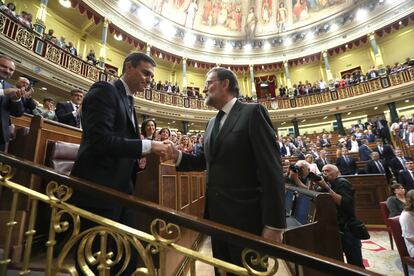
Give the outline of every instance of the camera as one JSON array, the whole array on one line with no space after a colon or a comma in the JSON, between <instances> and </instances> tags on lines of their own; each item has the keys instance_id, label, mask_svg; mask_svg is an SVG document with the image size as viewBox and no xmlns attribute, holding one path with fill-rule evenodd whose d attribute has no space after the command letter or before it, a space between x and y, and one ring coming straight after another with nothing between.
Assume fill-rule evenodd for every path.
<instances>
[{"instance_id":1,"label":"camera","mask_svg":"<svg viewBox=\"0 0 414 276\"><path fill-rule=\"evenodd\" d=\"M30 83L25 90L27 92L29 92L32 88L32 84Z\"/></svg>"},{"instance_id":2,"label":"camera","mask_svg":"<svg viewBox=\"0 0 414 276\"><path fill-rule=\"evenodd\" d=\"M320 175L318 175L312 172L309 172L308 177L311 181L321 181L323 177Z\"/></svg>"},{"instance_id":3,"label":"camera","mask_svg":"<svg viewBox=\"0 0 414 276\"><path fill-rule=\"evenodd\" d=\"M300 169L300 167L296 166L298 165L292 164L290 165L289 166L289 170L293 172L294 173L298 173Z\"/></svg>"}]
</instances>

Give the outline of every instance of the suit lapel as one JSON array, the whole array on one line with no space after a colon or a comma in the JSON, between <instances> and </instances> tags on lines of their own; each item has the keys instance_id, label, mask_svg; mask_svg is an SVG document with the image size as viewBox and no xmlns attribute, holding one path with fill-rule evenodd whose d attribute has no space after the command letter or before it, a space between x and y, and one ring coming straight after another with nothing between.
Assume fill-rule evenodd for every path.
<instances>
[{"instance_id":1,"label":"suit lapel","mask_svg":"<svg viewBox=\"0 0 414 276\"><path fill-rule=\"evenodd\" d=\"M208 123L205 133L204 138L204 153L207 161L208 159L209 161L210 153L210 145L211 140L210 139L211 134L214 123L215 117L212 117Z\"/></svg>"},{"instance_id":2,"label":"suit lapel","mask_svg":"<svg viewBox=\"0 0 414 276\"><path fill-rule=\"evenodd\" d=\"M135 133L138 133L136 129L134 127L133 121L131 115L129 111L129 101L127 97L126 92L124 85L121 80L117 80L114 84L115 87L118 92L120 97L121 97L128 120L129 118L129 123L130 127L134 130ZM135 112L133 112L133 113L136 119ZM137 122L136 120L134 121Z\"/></svg>"},{"instance_id":3,"label":"suit lapel","mask_svg":"<svg viewBox=\"0 0 414 276\"><path fill-rule=\"evenodd\" d=\"M222 141L233 128L235 124L239 118L239 113L241 109L242 105L240 102L236 101L229 114L228 114L226 119L216 138L214 144L214 148L212 149L213 157L222 143Z\"/></svg>"}]
</instances>

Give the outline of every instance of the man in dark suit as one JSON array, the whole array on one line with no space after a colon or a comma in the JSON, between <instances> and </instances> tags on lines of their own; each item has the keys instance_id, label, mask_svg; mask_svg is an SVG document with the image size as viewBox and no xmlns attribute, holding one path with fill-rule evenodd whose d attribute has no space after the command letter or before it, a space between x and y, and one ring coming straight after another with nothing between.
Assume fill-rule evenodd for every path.
<instances>
[{"instance_id":1,"label":"man in dark suit","mask_svg":"<svg viewBox=\"0 0 414 276\"><path fill-rule=\"evenodd\" d=\"M326 164L330 164L333 162L328 158L326 158L326 152L325 150L321 150L319 153L319 158L316 159L315 162L316 163L319 170L322 171L323 166L328 165Z\"/></svg>"},{"instance_id":2,"label":"man in dark suit","mask_svg":"<svg viewBox=\"0 0 414 276\"><path fill-rule=\"evenodd\" d=\"M294 153L294 148L291 146L289 141L287 141L283 144L285 145L281 148L280 147L280 152L283 157L288 157L293 155Z\"/></svg>"},{"instance_id":3,"label":"man in dark suit","mask_svg":"<svg viewBox=\"0 0 414 276\"><path fill-rule=\"evenodd\" d=\"M380 161L380 156L378 152L372 152L371 155L371 160L367 161L365 170L367 174L385 174L388 180L390 180L392 176L390 171L388 167L384 165L383 161L381 159Z\"/></svg>"},{"instance_id":4,"label":"man in dark suit","mask_svg":"<svg viewBox=\"0 0 414 276\"><path fill-rule=\"evenodd\" d=\"M406 166L407 170L403 171L400 171L398 181L399 179L399 183L403 185L407 192L412 189L414 189L414 162L410 160L407 160L406 162Z\"/></svg>"},{"instance_id":5,"label":"man in dark suit","mask_svg":"<svg viewBox=\"0 0 414 276\"><path fill-rule=\"evenodd\" d=\"M152 152L162 156L169 149L169 145L149 140L140 140L138 125L133 103L133 95L138 91L143 91L152 78L154 73L155 61L150 57L141 53L131 53L126 58L123 65L123 73L120 79L112 83L100 81L92 85L83 102L82 120L83 132L81 143L71 175L129 194L133 195L137 168L137 159L146 154ZM132 210L120 204L113 202L103 202L98 196L78 191L74 193L72 202L80 207L118 222L134 227L136 216ZM87 222L87 228L95 225ZM122 275L131 275L129 270Z\"/></svg>"},{"instance_id":6,"label":"man in dark suit","mask_svg":"<svg viewBox=\"0 0 414 276\"><path fill-rule=\"evenodd\" d=\"M391 158L390 165L391 169L394 175L397 180L399 179L399 175L400 171L403 171L407 169L405 165L407 160L403 155L402 151L398 148L397 148L394 150L395 156L392 160Z\"/></svg>"},{"instance_id":7,"label":"man in dark suit","mask_svg":"<svg viewBox=\"0 0 414 276\"><path fill-rule=\"evenodd\" d=\"M362 139L361 141L361 145L359 147L359 157L360 161L367 161L371 159L371 154L373 151L369 148L367 139Z\"/></svg>"},{"instance_id":8,"label":"man in dark suit","mask_svg":"<svg viewBox=\"0 0 414 276\"><path fill-rule=\"evenodd\" d=\"M350 156L349 157L349 152L347 148L343 148L342 151L342 156L338 158L337 157L336 165L339 169L342 175L353 175L357 172L357 168L355 160Z\"/></svg>"},{"instance_id":9,"label":"man in dark suit","mask_svg":"<svg viewBox=\"0 0 414 276\"><path fill-rule=\"evenodd\" d=\"M75 127L81 127L80 121L81 110L82 108L83 92L79 90L75 89L70 91L71 97L71 101L63 102L59 102L56 106L55 112L59 122L68 125Z\"/></svg>"},{"instance_id":10,"label":"man in dark suit","mask_svg":"<svg viewBox=\"0 0 414 276\"><path fill-rule=\"evenodd\" d=\"M9 57L4 55L0 55L0 118L1 116L0 125L0 151L5 151L10 138L10 115L18 117L23 115L23 105L21 99L24 94L24 90L19 89L8 83L5 81L11 78L15 70L15 65L13 60Z\"/></svg>"},{"instance_id":11,"label":"man in dark suit","mask_svg":"<svg viewBox=\"0 0 414 276\"><path fill-rule=\"evenodd\" d=\"M29 114L33 114L33 110L36 108L36 104L32 97L34 92L33 88L31 88L31 84L29 79L25 77L19 77L17 82L16 83L16 88L22 89L22 91L25 91L25 95L21 99L23 104L24 110L25 113Z\"/></svg>"},{"instance_id":12,"label":"man in dark suit","mask_svg":"<svg viewBox=\"0 0 414 276\"><path fill-rule=\"evenodd\" d=\"M384 158L383 157L383 153L384 147L383 143L381 139L377 139L376 142L376 146L373 150L374 152L378 152L380 156L380 159Z\"/></svg>"},{"instance_id":13,"label":"man in dark suit","mask_svg":"<svg viewBox=\"0 0 414 276\"><path fill-rule=\"evenodd\" d=\"M259 104L245 104L237 100L239 93L237 78L233 72L225 68L214 68L208 73L204 90L207 96L205 103L219 110L218 114L209 121L204 135L204 152L199 156L194 156L180 152L172 147L178 171L207 170L207 184L205 214L207 219L265 237L280 242L282 230L286 225L284 206L284 186L282 166L271 121L265 108ZM212 248L214 257L236 264L241 266L241 258L242 246L217 239L212 239Z\"/></svg>"}]
</instances>

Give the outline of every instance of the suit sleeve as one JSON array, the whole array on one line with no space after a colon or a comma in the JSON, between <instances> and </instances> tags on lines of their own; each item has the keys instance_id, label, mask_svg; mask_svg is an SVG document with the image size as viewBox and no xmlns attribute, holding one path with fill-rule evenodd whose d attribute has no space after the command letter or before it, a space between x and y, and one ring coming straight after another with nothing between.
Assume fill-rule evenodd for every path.
<instances>
[{"instance_id":1,"label":"suit sleeve","mask_svg":"<svg viewBox=\"0 0 414 276\"><path fill-rule=\"evenodd\" d=\"M197 156L185 153L182 153L182 157L180 165L175 169L178 171L204 171L206 168L206 162L204 154L204 150L202 147L201 152L201 153Z\"/></svg>"},{"instance_id":2,"label":"suit sleeve","mask_svg":"<svg viewBox=\"0 0 414 276\"><path fill-rule=\"evenodd\" d=\"M24 112L24 108L22 100L18 101L12 101L8 96L4 96L2 97L6 97L8 102L7 103L7 108L9 109L10 115L17 117L18 117L22 116Z\"/></svg>"},{"instance_id":3,"label":"suit sleeve","mask_svg":"<svg viewBox=\"0 0 414 276\"><path fill-rule=\"evenodd\" d=\"M65 107L64 103L58 103L56 106L56 108L55 113L57 117L59 122L65 124L72 125L76 124L76 121L72 111L70 111L68 112Z\"/></svg>"},{"instance_id":4,"label":"suit sleeve","mask_svg":"<svg viewBox=\"0 0 414 276\"><path fill-rule=\"evenodd\" d=\"M142 154L142 141L139 139L131 139L124 137L115 135L114 130L117 123L117 115L121 112L126 112L120 105L117 96L117 92L113 86L109 84L105 84L92 89L89 93L88 97L84 99L82 110L82 123L85 128L83 133L91 144L93 151L98 153L120 157L135 158L140 158Z\"/></svg>"},{"instance_id":5,"label":"suit sleeve","mask_svg":"<svg viewBox=\"0 0 414 276\"><path fill-rule=\"evenodd\" d=\"M276 142L275 133L266 109L260 105L256 105L250 118L249 125L249 134L251 142L254 148L254 156L256 167L256 171L261 187L261 196L262 218L263 225L280 228L286 228L285 207L284 201L285 199L285 188L283 176L283 170L280 156Z\"/></svg>"}]
</instances>

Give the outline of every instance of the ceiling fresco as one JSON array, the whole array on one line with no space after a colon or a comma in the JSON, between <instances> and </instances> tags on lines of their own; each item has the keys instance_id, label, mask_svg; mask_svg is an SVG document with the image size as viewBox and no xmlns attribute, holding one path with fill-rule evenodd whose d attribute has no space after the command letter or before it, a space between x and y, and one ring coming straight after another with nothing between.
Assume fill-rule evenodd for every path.
<instances>
[{"instance_id":1,"label":"ceiling fresco","mask_svg":"<svg viewBox=\"0 0 414 276\"><path fill-rule=\"evenodd\" d=\"M264 35L269 35L286 32L303 26L314 23L326 18L331 17L351 7L357 1L351 0L258 0L254 1L250 0L141 0L141 2L158 14L170 20L187 28L201 32L216 35L251 38Z\"/></svg>"}]
</instances>

